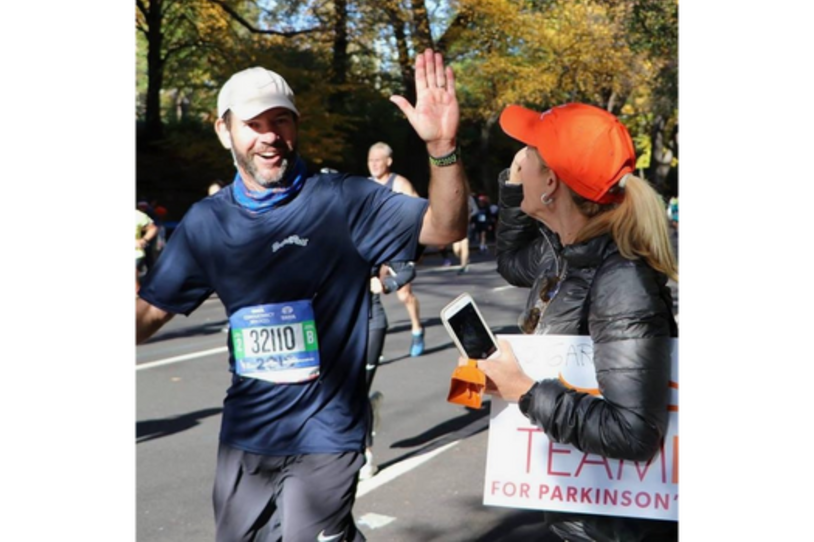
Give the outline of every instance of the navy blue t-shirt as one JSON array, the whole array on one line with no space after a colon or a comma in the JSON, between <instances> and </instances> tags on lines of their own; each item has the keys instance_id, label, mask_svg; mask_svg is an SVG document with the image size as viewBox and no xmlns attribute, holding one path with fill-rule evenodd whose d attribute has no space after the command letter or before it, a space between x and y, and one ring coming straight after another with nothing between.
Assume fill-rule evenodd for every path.
<instances>
[{"instance_id":1,"label":"navy blue t-shirt","mask_svg":"<svg viewBox=\"0 0 814 542\"><path fill-rule=\"evenodd\" d=\"M317 379L295 384L275 384L234 374L224 404L220 439L229 445L251 452L272 455L361 451L364 447L368 411L364 369L367 343L370 269L387 261L416 259L419 251L418 237L428 200L398 194L363 177L332 174L309 177L298 196L288 203L261 214L253 214L235 202L231 186L193 205L175 230L158 261L143 282L138 296L166 311L188 315L215 291L230 315L245 307L301 300L312 301L319 345L320 373ZM230 340L230 370L235 370Z\"/></svg>"}]
</instances>

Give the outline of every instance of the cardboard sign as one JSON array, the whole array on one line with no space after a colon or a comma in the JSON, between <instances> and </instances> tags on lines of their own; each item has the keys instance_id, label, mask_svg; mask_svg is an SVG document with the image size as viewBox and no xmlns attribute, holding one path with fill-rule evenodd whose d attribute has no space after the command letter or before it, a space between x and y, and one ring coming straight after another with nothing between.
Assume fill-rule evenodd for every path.
<instances>
[{"instance_id":1,"label":"cardboard sign","mask_svg":"<svg viewBox=\"0 0 814 542\"><path fill-rule=\"evenodd\" d=\"M520 412L516 404L492 397L483 504L509 507L678 521L678 413L677 340L673 340L669 426L660 452L648 462L609 459L595 454L581 452L572 446L550 441L542 430L532 424ZM598 395L593 362L593 343L589 337L546 335L501 335L497 337L509 341L524 371L535 380L558 378L567 386L581 391Z\"/></svg>"}]
</instances>

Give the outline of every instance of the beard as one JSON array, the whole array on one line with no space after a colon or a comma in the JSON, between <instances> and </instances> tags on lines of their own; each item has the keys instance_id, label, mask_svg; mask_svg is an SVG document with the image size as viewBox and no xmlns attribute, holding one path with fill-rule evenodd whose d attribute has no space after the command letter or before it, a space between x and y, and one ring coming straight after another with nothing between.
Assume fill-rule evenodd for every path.
<instances>
[{"instance_id":1,"label":"beard","mask_svg":"<svg viewBox=\"0 0 814 542\"><path fill-rule=\"evenodd\" d=\"M291 168L293 163L291 159L295 151L287 152L281 161L280 168L270 171L261 171L247 154L239 153L232 145L231 149L234 161L238 168L247 173L256 182L264 188L270 188L276 185L284 178Z\"/></svg>"}]
</instances>

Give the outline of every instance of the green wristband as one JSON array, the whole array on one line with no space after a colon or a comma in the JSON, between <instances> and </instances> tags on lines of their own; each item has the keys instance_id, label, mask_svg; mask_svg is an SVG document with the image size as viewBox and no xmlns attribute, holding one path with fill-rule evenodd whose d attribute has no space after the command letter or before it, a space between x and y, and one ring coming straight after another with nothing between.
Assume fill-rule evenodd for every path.
<instances>
[{"instance_id":1,"label":"green wristband","mask_svg":"<svg viewBox=\"0 0 814 542\"><path fill-rule=\"evenodd\" d=\"M458 162L460 154L458 146L450 153L440 157L429 156L429 160L431 164L437 167L444 167L452 165Z\"/></svg>"}]
</instances>

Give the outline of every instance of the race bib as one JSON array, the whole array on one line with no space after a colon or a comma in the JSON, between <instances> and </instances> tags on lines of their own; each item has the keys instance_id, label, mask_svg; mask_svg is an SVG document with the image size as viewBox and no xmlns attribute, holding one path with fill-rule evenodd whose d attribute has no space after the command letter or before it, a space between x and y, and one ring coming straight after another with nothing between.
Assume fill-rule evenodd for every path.
<instances>
[{"instance_id":1,"label":"race bib","mask_svg":"<svg viewBox=\"0 0 814 542\"><path fill-rule=\"evenodd\" d=\"M311 380L318 376L320 362L316 329L312 305L309 300L246 307L236 312L229 318L231 329L231 337L236 371L239 375L275 383L293 383Z\"/></svg>"}]
</instances>

